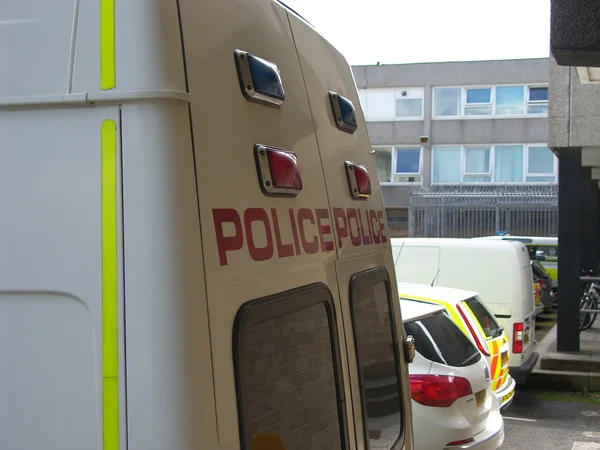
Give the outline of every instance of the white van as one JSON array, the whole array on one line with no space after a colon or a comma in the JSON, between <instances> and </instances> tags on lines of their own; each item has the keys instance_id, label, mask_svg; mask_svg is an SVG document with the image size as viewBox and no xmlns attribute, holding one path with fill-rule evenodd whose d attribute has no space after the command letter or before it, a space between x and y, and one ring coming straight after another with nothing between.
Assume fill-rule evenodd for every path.
<instances>
[{"instance_id":1,"label":"white van","mask_svg":"<svg viewBox=\"0 0 600 450\"><path fill-rule=\"evenodd\" d=\"M283 449L339 449L375 447L383 437L375 422L385 421L385 440L399 449L412 449L411 399L407 365L401 358L404 338L385 212L365 124L350 67L344 58L299 16L272 0L93 0L4 0L1 33L0 59L6 69L0 72L0 226L0 359L2 363L0 449L94 450Z\"/></svg>"},{"instance_id":2,"label":"white van","mask_svg":"<svg viewBox=\"0 0 600 450\"><path fill-rule=\"evenodd\" d=\"M510 341L510 374L517 384L523 383L536 364L539 355L533 351L535 324L535 315L532 274L527 250L522 243L514 241L504 241L442 238L414 238L410 239L394 238L392 243L397 279L401 282L428 284L474 291L479 293L485 304L505 329Z\"/></svg>"}]
</instances>

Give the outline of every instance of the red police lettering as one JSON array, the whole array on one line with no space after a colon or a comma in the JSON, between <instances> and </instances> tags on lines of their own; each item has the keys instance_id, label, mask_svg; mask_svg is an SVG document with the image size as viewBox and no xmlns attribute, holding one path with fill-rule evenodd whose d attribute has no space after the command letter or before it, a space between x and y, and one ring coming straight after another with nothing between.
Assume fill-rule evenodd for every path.
<instances>
[{"instance_id":1,"label":"red police lettering","mask_svg":"<svg viewBox=\"0 0 600 450\"><path fill-rule=\"evenodd\" d=\"M374 243L376 244L380 244L381 242L381 235L378 228L375 227L378 225L377 212L374 210L370 210L369 213L369 225L372 231L373 239ZM375 220L376 224L373 223Z\"/></svg>"},{"instance_id":2,"label":"red police lettering","mask_svg":"<svg viewBox=\"0 0 600 450\"><path fill-rule=\"evenodd\" d=\"M244 214L244 224L249 253L253 260L258 261L263 261L271 259L273 257L274 251L273 239L267 212L261 208L248 208ZM265 247L258 247L255 245L252 224L255 222L262 223L265 229L267 242Z\"/></svg>"},{"instance_id":3,"label":"red police lettering","mask_svg":"<svg viewBox=\"0 0 600 450\"><path fill-rule=\"evenodd\" d=\"M351 242L354 246L361 246L361 239L359 227L359 220L358 215L356 210L352 208L347 210L347 217L350 236ZM351 222L353 218L355 222L354 227ZM353 233L356 232L356 235Z\"/></svg>"},{"instance_id":4,"label":"red police lettering","mask_svg":"<svg viewBox=\"0 0 600 450\"><path fill-rule=\"evenodd\" d=\"M298 212L298 222L300 230L300 236L303 248L305 253L309 254L313 254L319 252L319 245L317 236L315 236L313 241L309 242L306 238L305 227L304 222L309 221L313 225L315 224L315 220L314 215L312 210L305 208L301 208Z\"/></svg>"},{"instance_id":5,"label":"red police lettering","mask_svg":"<svg viewBox=\"0 0 600 450\"><path fill-rule=\"evenodd\" d=\"M341 249L343 245L342 242L342 238L348 237L348 223L346 218L346 214L343 208L333 208L334 223L338 240L338 245Z\"/></svg>"},{"instance_id":6,"label":"red police lettering","mask_svg":"<svg viewBox=\"0 0 600 450\"><path fill-rule=\"evenodd\" d=\"M244 242L240 217L238 213L235 209L213 209L213 218L219 255L220 265L223 266L228 264L227 257L227 251L241 250ZM234 226L235 232L233 236L224 236L223 223L232 223Z\"/></svg>"},{"instance_id":7,"label":"red police lettering","mask_svg":"<svg viewBox=\"0 0 600 450\"><path fill-rule=\"evenodd\" d=\"M381 211L377 211L377 215L379 220L379 228L381 235L381 241L382 243L386 243L388 242L387 237L384 232L385 230L385 220L384 216L383 211L379 210Z\"/></svg>"},{"instance_id":8,"label":"red police lettering","mask_svg":"<svg viewBox=\"0 0 600 450\"><path fill-rule=\"evenodd\" d=\"M271 209L271 214L273 225L273 231L275 236L275 240L277 249L277 253L280 258L294 256L294 250L292 244L283 244L282 241L280 228L279 221L276 209Z\"/></svg>"},{"instance_id":9,"label":"red police lettering","mask_svg":"<svg viewBox=\"0 0 600 450\"><path fill-rule=\"evenodd\" d=\"M370 235L365 235L364 230L362 216L360 209L358 212L360 232L362 237L362 241L363 245L369 245L371 244L371 240L369 236ZM368 216L364 217L368 220Z\"/></svg>"},{"instance_id":10,"label":"red police lettering","mask_svg":"<svg viewBox=\"0 0 600 450\"><path fill-rule=\"evenodd\" d=\"M318 228L321 247L321 252L326 252L333 251L334 249L333 241L326 241L324 237L331 235L332 231L330 225L323 224L323 219L329 219L329 211L326 209L315 209L317 225Z\"/></svg>"}]
</instances>

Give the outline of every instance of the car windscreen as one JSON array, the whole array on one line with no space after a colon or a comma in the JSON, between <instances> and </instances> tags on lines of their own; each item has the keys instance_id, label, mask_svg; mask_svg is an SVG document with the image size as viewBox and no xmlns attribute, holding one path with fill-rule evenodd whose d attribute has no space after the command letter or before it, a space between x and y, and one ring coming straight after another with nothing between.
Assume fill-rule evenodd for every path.
<instances>
[{"instance_id":1,"label":"car windscreen","mask_svg":"<svg viewBox=\"0 0 600 450\"><path fill-rule=\"evenodd\" d=\"M444 314L440 314L425 319L404 323L407 334L412 335L415 339L416 351L425 358L431 361L450 366L459 367L465 367L476 363L481 359L481 355L477 349L459 328Z\"/></svg>"},{"instance_id":2,"label":"car windscreen","mask_svg":"<svg viewBox=\"0 0 600 450\"><path fill-rule=\"evenodd\" d=\"M487 338L495 338L501 336L503 330L496 320L493 314L487 310L487 309L476 297L472 297L463 301L471 310L482 328Z\"/></svg>"},{"instance_id":3,"label":"car windscreen","mask_svg":"<svg viewBox=\"0 0 600 450\"><path fill-rule=\"evenodd\" d=\"M539 262L535 261L531 264L533 274L539 278L548 278L549 276L548 272L545 269Z\"/></svg>"}]
</instances>

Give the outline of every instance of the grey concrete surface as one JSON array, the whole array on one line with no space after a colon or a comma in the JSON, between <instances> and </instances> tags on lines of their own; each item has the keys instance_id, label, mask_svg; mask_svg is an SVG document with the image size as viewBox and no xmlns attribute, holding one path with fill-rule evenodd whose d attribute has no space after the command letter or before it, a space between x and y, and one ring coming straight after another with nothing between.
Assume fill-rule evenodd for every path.
<instances>
[{"instance_id":1,"label":"grey concrete surface","mask_svg":"<svg viewBox=\"0 0 600 450\"><path fill-rule=\"evenodd\" d=\"M575 401L567 398L547 400L538 394L518 392L512 405L503 415L505 422L505 440L501 450L541 449L566 450L600 449L600 404Z\"/></svg>"}]
</instances>

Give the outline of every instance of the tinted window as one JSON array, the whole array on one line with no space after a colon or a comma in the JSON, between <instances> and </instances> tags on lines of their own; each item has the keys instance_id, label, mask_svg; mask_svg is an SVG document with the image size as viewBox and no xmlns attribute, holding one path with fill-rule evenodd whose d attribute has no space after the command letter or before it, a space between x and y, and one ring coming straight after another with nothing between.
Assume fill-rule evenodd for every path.
<instances>
[{"instance_id":1,"label":"tinted window","mask_svg":"<svg viewBox=\"0 0 600 450\"><path fill-rule=\"evenodd\" d=\"M489 312L485 306L475 297L473 297L463 301L471 310L481 326L487 338L494 338L499 336L502 334L502 330L500 326L497 322L493 314Z\"/></svg>"},{"instance_id":2,"label":"tinted window","mask_svg":"<svg viewBox=\"0 0 600 450\"><path fill-rule=\"evenodd\" d=\"M397 341L394 330L393 311L387 274L383 269L354 277L351 286L351 308L360 379L365 427L368 431L367 445L371 448L399 448L399 439L403 432L404 418L402 408L401 385L398 371L399 367ZM396 442L397 447L392 446Z\"/></svg>"},{"instance_id":3,"label":"tinted window","mask_svg":"<svg viewBox=\"0 0 600 450\"><path fill-rule=\"evenodd\" d=\"M319 297L331 297L323 287L318 290L273 301L260 301L256 307L252 302L238 314L235 341L237 345L236 375L240 400L240 421L242 429L243 449L252 450L262 447L253 442L263 434L278 433L286 448L297 450L328 449L339 450L346 448L343 429L343 411L338 383L337 358L335 350L331 308L328 302L319 302Z\"/></svg>"},{"instance_id":4,"label":"tinted window","mask_svg":"<svg viewBox=\"0 0 600 450\"><path fill-rule=\"evenodd\" d=\"M474 364L481 359L481 355L472 343L458 327L444 314L438 314L438 315L418 321L408 322L404 324L407 334L413 335L415 339L416 347L417 352L425 358L431 361L450 366L458 367L462 367Z\"/></svg>"},{"instance_id":5,"label":"tinted window","mask_svg":"<svg viewBox=\"0 0 600 450\"><path fill-rule=\"evenodd\" d=\"M539 262L536 261L531 264L534 275L539 278L548 278L549 276L548 272L546 270Z\"/></svg>"}]
</instances>

